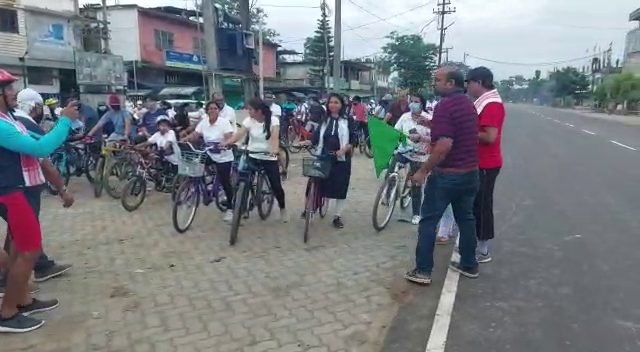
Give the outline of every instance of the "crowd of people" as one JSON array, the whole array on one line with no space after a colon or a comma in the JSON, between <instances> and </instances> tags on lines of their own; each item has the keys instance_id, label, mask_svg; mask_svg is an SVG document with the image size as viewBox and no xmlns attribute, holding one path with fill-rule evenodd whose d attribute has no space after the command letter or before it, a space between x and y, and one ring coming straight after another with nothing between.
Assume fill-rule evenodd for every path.
<instances>
[{"instance_id":1,"label":"crowd of people","mask_svg":"<svg viewBox=\"0 0 640 352\"><path fill-rule=\"evenodd\" d=\"M29 315L57 308L58 300L39 300L31 296L38 289L30 285L31 272L35 271L35 281L44 281L64 274L72 266L56 263L43 252L41 230L38 220L42 185L47 181L56 188L64 206L69 208L74 202L56 169L47 158L72 135L89 136L107 134L106 143L125 140L142 147L154 145L176 172L179 161L173 154L179 141L219 145L220 151L210 151L207 163L213 166L226 196L227 209L232 209L234 191L230 175L235 155L229 150L239 143L246 143L253 162L264 170L278 204L282 222L289 221L278 161L282 125L296 117L313 135L311 141L318 156L331 156L332 164L329 175L319 184L322 195L335 203L332 225L337 228L345 227L342 217L350 184L353 151L359 129L368 134L367 119L371 116L378 117L406 135L410 142L399 146L395 155L396 161L408 165L413 183L411 187L411 223L419 226L415 268L404 274L407 280L422 284L431 283L434 245L452 243L455 239L453 227L460 229L456 248L460 254L460 263L451 263L451 268L470 278L478 277L478 264L492 261L488 243L494 236L493 211L493 189L502 165L500 142L505 109L493 83L493 73L484 67L474 68L466 76L455 68L442 67L435 74L435 91L441 97L438 102L425 100L422 96L400 92L395 100L386 95L378 102L365 102L359 97L347 98L333 92L323 103L316 96L294 107L277 105L273 95L250 99L246 106L250 117L237 122L235 110L226 104L222 94L216 93L192 114L162 106L153 95L134 107L123 105L117 95L110 96L107 110L92 122L82 117L82 103L72 98L60 109L55 102L43 100L37 92L27 89L17 93L12 86L16 78L0 69L0 216L9 224L4 249L0 254L0 292L4 295L0 309L0 332L28 332L43 326L43 321ZM222 216L224 221L230 221L233 214L229 211Z\"/></svg>"}]
</instances>

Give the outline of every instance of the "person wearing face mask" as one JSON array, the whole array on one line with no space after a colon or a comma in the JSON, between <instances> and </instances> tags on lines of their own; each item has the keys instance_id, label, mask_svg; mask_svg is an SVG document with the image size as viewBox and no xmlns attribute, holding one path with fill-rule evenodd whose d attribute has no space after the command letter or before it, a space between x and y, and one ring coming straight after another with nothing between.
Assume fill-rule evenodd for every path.
<instances>
[{"instance_id":1,"label":"person wearing face mask","mask_svg":"<svg viewBox=\"0 0 640 352\"><path fill-rule=\"evenodd\" d=\"M86 134L89 136L93 136L96 132L101 131L102 128L107 122L111 122L113 126L113 131L109 136L107 140L109 142L128 140L131 135L132 127L132 116L126 109L122 109L121 103L119 97L114 94L109 96L108 103L110 110L99 119L98 123Z\"/></svg>"},{"instance_id":2,"label":"person wearing face mask","mask_svg":"<svg viewBox=\"0 0 640 352\"><path fill-rule=\"evenodd\" d=\"M400 146L395 157L395 161L404 164L409 164L409 169L411 174L415 173L420 167L422 163L426 161L428 157L427 151L430 140L430 131L425 122L430 119L430 115L425 112L425 99L420 95L412 97L409 107L410 111L401 116L395 126L396 129L402 132L409 137L410 142L405 146ZM414 182L411 187L412 211L411 223L415 225L419 225L422 199L422 186Z\"/></svg>"},{"instance_id":3,"label":"person wearing face mask","mask_svg":"<svg viewBox=\"0 0 640 352\"><path fill-rule=\"evenodd\" d=\"M394 126L402 115L408 112L410 112L409 108L408 97L408 92L404 91L399 92L397 101L391 104L390 105L385 116L385 120L389 125Z\"/></svg>"}]
</instances>

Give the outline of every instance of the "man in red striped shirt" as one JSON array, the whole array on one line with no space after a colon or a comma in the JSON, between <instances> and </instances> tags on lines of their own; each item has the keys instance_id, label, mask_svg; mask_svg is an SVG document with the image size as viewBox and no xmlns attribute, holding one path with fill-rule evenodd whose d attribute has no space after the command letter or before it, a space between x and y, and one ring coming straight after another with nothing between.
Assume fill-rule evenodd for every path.
<instances>
[{"instance_id":1,"label":"man in red striped shirt","mask_svg":"<svg viewBox=\"0 0 640 352\"><path fill-rule=\"evenodd\" d=\"M476 232L478 240L478 251L477 258L479 263L486 263L492 260L488 246L488 241L494 238L494 228L493 197L495 182L503 163L501 151L501 136L505 115L505 108L498 92L494 86L492 73L487 67L478 67L469 71L467 77L467 92L476 99L474 104L478 113L479 156L480 186L474 205L474 213L476 220Z\"/></svg>"}]
</instances>

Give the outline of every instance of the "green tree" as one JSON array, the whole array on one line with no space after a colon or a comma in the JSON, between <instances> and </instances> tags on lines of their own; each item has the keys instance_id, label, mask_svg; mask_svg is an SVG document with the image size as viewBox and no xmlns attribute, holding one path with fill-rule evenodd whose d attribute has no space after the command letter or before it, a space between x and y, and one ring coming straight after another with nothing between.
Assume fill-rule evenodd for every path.
<instances>
[{"instance_id":1,"label":"green tree","mask_svg":"<svg viewBox=\"0 0 640 352\"><path fill-rule=\"evenodd\" d=\"M567 98L573 98L579 103L585 98L590 95L589 86L590 86L588 78L586 75L579 71L574 67L565 67L560 70L555 71L551 73L550 78L554 83L553 94L556 98L560 98L564 100Z\"/></svg>"},{"instance_id":2,"label":"green tree","mask_svg":"<svg viewBox=\"0 0 640 352\"><path fill-rule=\"evenodd\" d=\"M327 77L332 74L332 63L334 51L333 38L330 22L325 12L317 21L317 27L312 36L305 39L303 56L304 60L310 63L312 67L309 71L309 77L317 84L321 84L326 90ZM326 64L329 59L329 68ZM325 41L325 33L327 33Z\"/></svg>"},{"instance_id":3,"label":"green tree","mask_svg":"<svg viewBox=\"0 0 640 352\"><path fill-rule=\"evenodd\" d=\"M280 35L276 31L267 27L268 14L262 8L256 5L257 0L250 0L250 15L251 29L257 36L258 30L262 25L264 38L270 40L274 40ZM229 0L215 0L215 3L221 6L228 13L239 17L239 1Z\"/></svg>"},{"instance_id":4,"label":"green tree","mask_svg":"<svg viewBox=\"0 0 640 352\"><path fill-rule=\"evenodd\" d=\"M397 73L400 88L408 89L412 92L419 92L432 81L433 73L436 67L437 47L435 44L425 42L421 36L416 34L406 35L401 35L394 31L387 37L390 41L382 49L384 53L383 59L392 70Z\"/></svg>"}]
</instances>

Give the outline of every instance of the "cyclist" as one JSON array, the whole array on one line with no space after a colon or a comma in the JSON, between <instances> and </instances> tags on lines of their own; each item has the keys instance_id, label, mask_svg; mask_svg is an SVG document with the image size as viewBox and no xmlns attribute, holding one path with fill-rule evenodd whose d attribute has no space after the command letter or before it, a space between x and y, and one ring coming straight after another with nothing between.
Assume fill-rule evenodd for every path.
<instances>
[{"instance_id":1,"label":"cyclist","mask_svg":"<svg viewBox=\"0 0 640 352\"><path fill-rule=\"evenodd\" d=\"M220 116L221 108L217 103L211 101L206 104L205 109L207 116L200 121L193 132L183 140L193 143L203 139L206 144L223 144L224 141L232 138L235 129L230 121ZM216 151L214 147L208 154L207 162L213 162L218 179L224 191L227 202L227 210L223 218L224 222L231 222L233 215L233 202L234 192L231 179L232 166L234 159L233 150L226 150Z\"/></svg>"},{"instance_id":2,"label":"cyclist","mask_svg":"<svg viewBox=\"0 0 640 352\"><path fill-rule=\"evenodd\" d=\"M178 148L177 143L176 133L171 129L172 125L170 118L167 116L159 116L157 120L157 125L158 131L155 133L145 142L138 144L136 149L141 149L150 145L154 145L164 158L167 163L165 163L165 170L166 174L176 175L177 171L178 160L175 152Z\"/></svg>"},{"instance_id":3,"label":"cyclist","mask_svg":"<svg viewBox=\"0 0 640 352\"><path fill-rule=\"evenodd\" d=\"M88 136L92 136L104 126L107 122L111 122L113 125L113 131L109 136L107 140L109 142L115 142L128 139L132 134L132 117L126 109L122 109L119 97L113 93L109 98L109 105L110 109L106 114L102 116L98 122L87 134Z\"/></svg>"},{"instance_id":4,"label":"cyclist","mask_svg":"<svg viewBox=\"0 0 640 352\"><path fill-rule=\"evenodd\" d=\"M40 202L41 185L46 182L38 159L47 157L64 142L68 135L72 120L77 119L78 113L74 102L63 110L56 126L48 133L38 140L31 138L25 126L14 118L12 111L16 106L16 94L13 84L17 79L6 71L0 69L0 212L11 231L13 253L9 267L7 288L0 307L0 332L27 332L37 329L43 325L43 321L25 316L32 313L53 309L59 305L57 300L39 301L32 298L27 292L28 282L35 263L42 250L41 230L37 215Z\"/></svg>"},{"instance_id":5,"label":"cyclist","mask_svg":"<svg viewBox=\"0 0 640 352\"><path fill-rule=\"evenodd\" d=\"M265 172L274 195L278 203L280 210L280 218L282 222L288 222L288 216L285 205L285 193L281 183L281 180L278 157L279 149L279 120L277 116L272 116L270 107L266 102L258 98L252 98L248 103L249 118L245 119L240 127L235 134L224 143L224 145L231 145L248 135L248 145L247 147L250 152L269 152L271 155L251 154L248 156L257 166L262 167Z\"/></svg>"},{"instance_id":6,"label":"cyclist","mask_svg":"<svg viewBox=\"0 0 640 352\"><path fill-rule=\"evenodd\" d=\"M424 121L430 119L430 115L425 112L425 100L420 94L412 97L409 106L410 112L403 114L395 125L395 129L399 130L409 137L411 142L406 146L400 146L395 157L396 162L408 164L411 175L421 167L419 166L428 159L427 148L430 141L430 131ZM411 188L412 210L412 214L411 223L415 225L419 224L421 218L422 188L420 184L412 184Z\"/></svg>"},{"instance_id":7,"label":"cyclist","mask_svg":"<svg viewBox=\"0 0 640 352\"><path fill-rule=\"evenodd\" d=\"M309 117L305 127L307 131L311 132L318 127L319 123L323 120L326 114L326 108L320 104L319 99L314 96L310 98L309 103L308 115Z\"/></svg>"},{"instance_id":8,"label":"cyclist","mask_svg":"<svg viewBox=\"0 0 640 352\"><path fill-rule=\"evenodd\" d=\"M329 173L328 178L322 180L320 184L320 192L322 196L328 199L335 199L336 206L333 221L333 226L337 228L343 228L344 224L341 217L346 205L346 197L349 186L351 173L351 157L352 147L357 140L354 121L346 115L346 106L341 95L332 92L329 97L327 105L327 114L315 132L312 139L312 144L317 146L317 151L318 155L322 155L335 154L335 160ZM306 215L303 211L302 218Z\"/></svg>"},{"instance_id":9,"label":"cyclist","mask_svg":"<svg viewBox=\"0 0 640 352\"><path fill-rule=\"evenodd\" d=\"M360 96L354 96L351 109L355 119L356 128L358 132L362 131L364 138L370 146L370 141L368 141L369 135L367 124L367 107L362 101Z\"/></svg>"}]
</instances>

